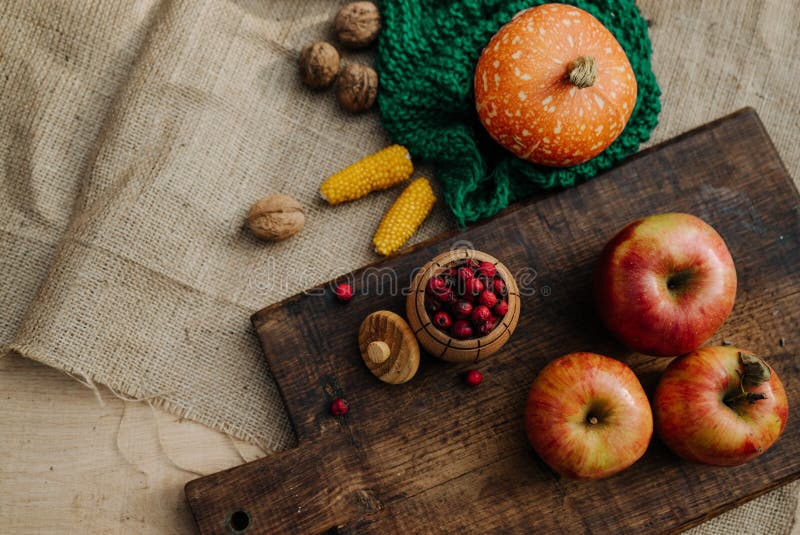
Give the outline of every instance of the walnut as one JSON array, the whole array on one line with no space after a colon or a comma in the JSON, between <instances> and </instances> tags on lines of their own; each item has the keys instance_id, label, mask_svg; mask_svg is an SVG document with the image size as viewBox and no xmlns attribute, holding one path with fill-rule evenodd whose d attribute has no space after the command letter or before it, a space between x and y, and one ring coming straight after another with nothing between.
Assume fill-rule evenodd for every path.
<instances>
[{"instance_id":1,"label":"walnut","mask_svg":"<svg viewBox=\"0 0 800 535\"><path fill-rule=\"evenodd\" d=\"M275 241L285 239L299 232L303 229L305 221L302 205L296 200L288 195L277 194L267 196L254 203L248 211L247 222L250 229L255 236L263 240Z\"/></svg>"},{"instance_id":2,"label":"walnut","mask_svg":"<svg viewBox=\"0 0 800 535\"><path fill-rule=\"evenodd\" d=\"M381 28L381 19L378 9L374 3L367 1L358 1L346 5L340 9L335 18L335 29L339 42L347 48L363 48L369 46L376 38Z\"/></svg>"},{"instance_id":3,"label":"walnut","mask_svg":"<svg viewBox=\"0 0 800 535\"><path fill-rule=\"evenodd\" d=\"M317 89L322 89L330 86L336 77L339 70L339 55L336 49L330 44L326 42L316 42L305 46L301 52L299 60L300 71L303 82L310 87Z\"/></svg>"},{"instance_id":4,"label":"walnut","mask_svg":"<svg viewBox=\"0 0 800 535\"><path fill-rule=\"evenodd\" d=\"M351 112L356 113L364 111L372 107L376 97L378 85L377 72L363 64L347 64L342 70L337 81L336 88L337 98L342 107Z\"/></svg>"}]
</instances>

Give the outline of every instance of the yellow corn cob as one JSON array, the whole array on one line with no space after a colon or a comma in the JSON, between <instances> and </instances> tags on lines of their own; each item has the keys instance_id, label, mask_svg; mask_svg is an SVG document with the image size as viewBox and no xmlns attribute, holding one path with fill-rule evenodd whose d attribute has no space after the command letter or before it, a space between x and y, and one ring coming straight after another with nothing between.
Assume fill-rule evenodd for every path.
<instances>
[{"instance_id":1,"label":"yellow corn cob","mask_svg":"<svg viewBox=\"0 0 800 535\"><path fill-rule=\"evenodd\" d=\"M328 178L320 187L321 196L332 205L360 198L373 191L389 188L406 180L413 172L413 167L408 150L400 145L392 145L349 166Z\"/></svg>"},{"instance_id":2,"label":"yellow corn cob","mask_svg":"<svg viewBox=\"0 0 800 535\"><path fill-rule=\"evenodd\" d=\"M382 255L388 255L396 251L409 239L422 223L430 212L436 200L434 193L428 180L423 177L415 180L403 191L385 215L380 224L373 239L376 252Z\"/></svg>"}]
</instances>

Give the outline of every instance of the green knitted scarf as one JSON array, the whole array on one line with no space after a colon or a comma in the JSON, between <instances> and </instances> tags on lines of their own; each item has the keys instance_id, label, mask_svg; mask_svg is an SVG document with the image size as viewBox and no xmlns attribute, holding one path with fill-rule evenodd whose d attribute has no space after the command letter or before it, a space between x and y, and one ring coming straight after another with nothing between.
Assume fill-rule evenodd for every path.
<instances>
[{"instance_id":1,"label":"green knitted scarf","mask_svg":"<svg viewBox=\"0 0 800 535\"><path fill-rule=\"evenodd\" d=\"M519 11L545 2L537 0L382 0L381 7L384 27L379 40L377 66L380 80L379 105L382 123L394 141L407 147L413 156L433 163L447 203L460 225L494 215L512 202L525 198L538 191L573 186L611 167L637 150L657 124L660 91L650 65L651 48L646 23L632 0L571 0L567 2L588 11L611 31L624 49L631 63L638 85L637 104L624 131L607 150L586 163L568 168L550 168L536 165L515 157L494 142L480 125L474 105L473 76L475 66L483 48L494 34Z\"/></svg>"}]
</instances>

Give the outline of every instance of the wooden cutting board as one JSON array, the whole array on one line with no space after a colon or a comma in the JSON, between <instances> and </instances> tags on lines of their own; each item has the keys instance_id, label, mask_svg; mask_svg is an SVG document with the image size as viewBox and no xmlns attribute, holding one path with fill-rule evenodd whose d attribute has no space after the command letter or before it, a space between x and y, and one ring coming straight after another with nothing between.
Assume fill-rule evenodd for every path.
<instances>
[{"instance_id":1,"label":"wooden cutting board","mask_svg":"<svg viewBox=\"0 0 800 535\"><path fill-rule=\"evenodd\" d=\"M347 533L646 532L677 531L692 526L800 476L800 361L795 354L800 344L800 197L755 112L747 108L638 155L617 168L576 188L538 198L466 232L438 238L352 275L357 296L347 305L337 303L327 285L264 309L252 319L299 439L297 448L187 483L186 493L202 534L233 533L247 525L246 533ZM632 365L649 394L668 360L633 354L610 338L593 311L590 289L593 265L603 245L621 226L640 216L669 211L691 212L713 225L727 241L737 267L739 286L735 309L711 342L730 342L766 357L785 383L791 414L784 435L764 456L742 467L720 468L684 463L655 438L643 458L628 470L599 482L578 482L559 477L537 458L525 439L521 415L530 383L547 362L570 351L588 350L616 357ZM397 293L409 284L411 271L454 245L478 248L502 260L528 290L517 330L499 354L477 364L486 377L479 388L464 387L460 376L471 365L453 365L424 355L418 375L409 383L397 386L380 383L364 366L357 347L358 324L372 311L385 308L403 314L404 297ZM349 400L351 411L341 420L329 415L329 402L339 395Z\"/></svg>"}]
</instances>

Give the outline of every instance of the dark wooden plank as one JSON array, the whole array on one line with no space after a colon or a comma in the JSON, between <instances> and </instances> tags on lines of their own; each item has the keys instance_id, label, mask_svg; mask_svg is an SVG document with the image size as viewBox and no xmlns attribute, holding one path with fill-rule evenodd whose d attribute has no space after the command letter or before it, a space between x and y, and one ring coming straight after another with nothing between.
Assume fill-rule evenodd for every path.
<instances>
[{"instance_id":1,"label":"dark wooden plank","mask_svg":"<svg viewBox=\"0 0 800 535\"><path fill-rule=\"evenodd\" d=\"M422 244L409 252L351 274L358 297L345 306L335 301L326 286L255 313L253 320L298 436L299 446L293 450L188 483L186 492L202 533L225 533L230 513L243 508L251 517L248 533L319 532L338 527L341 532L481 532L549 530L634 532L681 530L800 476L800 429L793 409L784 436L766 455L740 468L713 468L682 462L655 439L640 463L610 479L592 483L561 479L537 459L523 437L522 414L527 389L538 371L551 359L574 350L593 350L628 361L650 392L667 360L632 354L609 337L593 312L590 291L592 268L601 248L616 230L635 217L666 211L687 211L709 221L726 239L738 268L739 289L733 314L711 341L729 341L767 356L784 381L791 407L800 406L800 361L793 356L800 328L800 198L755 113L748 109L674 139L575 189L540 197L465 232ZM425 355L418 376L403 386L381 384L363 365L357 347L358 326L364 317L378 308L403 313L404 297L397 294L409 283L412 270L456 243L466 242L501 259L531 291L524 297L519 327L505 349L479 366L487 377L479 389L464 388L459 375L470 366L448 364ZM329 400L341 394L351 403L351 412L341 421L328 416Z\"/></svg>"}]
</instances>

